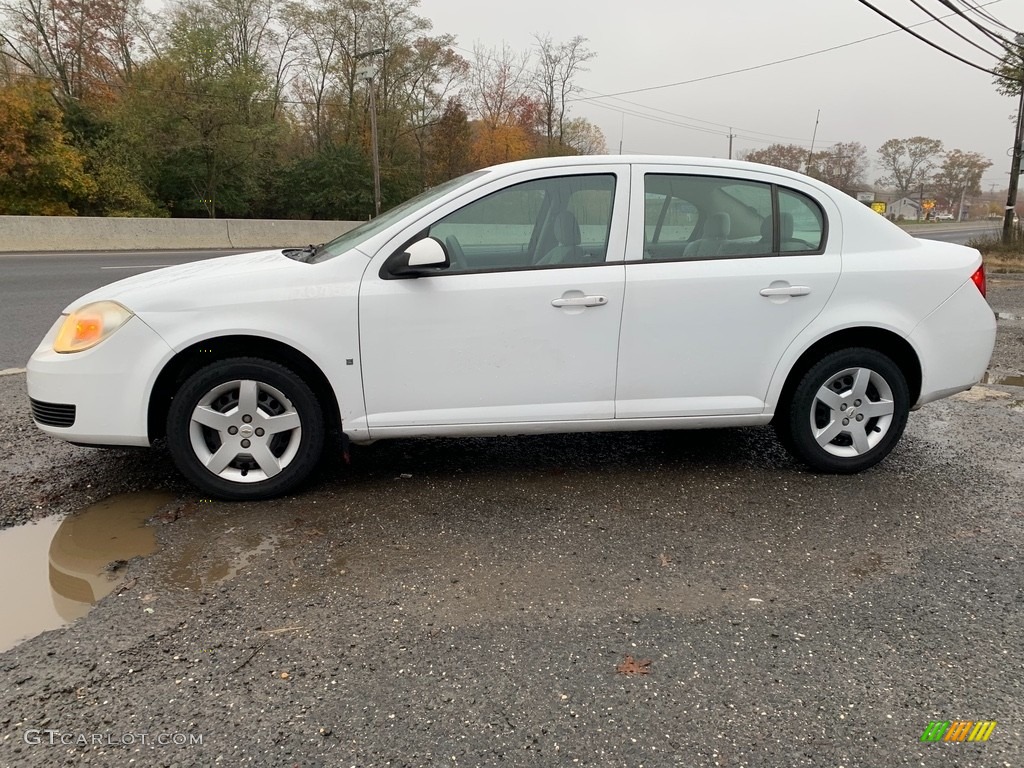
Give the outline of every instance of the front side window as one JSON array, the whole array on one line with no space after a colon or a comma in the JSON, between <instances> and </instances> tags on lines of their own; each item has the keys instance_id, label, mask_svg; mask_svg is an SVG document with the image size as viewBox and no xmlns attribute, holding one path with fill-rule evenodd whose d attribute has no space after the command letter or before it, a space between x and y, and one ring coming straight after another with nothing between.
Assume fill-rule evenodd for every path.
<instances>
[{"instance_id":1,"label":"front side window","mask_svg":"<svg viewBox=\"0 0 1024 768\"><path fill-rule=\"evenodd\" d=\"M602 263L606 259L615 188L615 177L611 173L554 177L529 181L500 190L473 202L433 224L427 233L445 244L451 264L449 272L458 272L589 265Z\"/></svg>"}]
</instances>

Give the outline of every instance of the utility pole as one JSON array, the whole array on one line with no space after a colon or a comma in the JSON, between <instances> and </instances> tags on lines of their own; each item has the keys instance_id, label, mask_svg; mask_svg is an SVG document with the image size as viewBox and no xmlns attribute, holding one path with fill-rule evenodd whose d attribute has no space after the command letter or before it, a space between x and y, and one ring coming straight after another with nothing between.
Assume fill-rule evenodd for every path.
<instances>
[{"instance_id":1,"label":"utility pole","mask_svg":"<svg viewBox=\"0 0 1024 768\"><path fill-rule=\"evenodd\" d=\"M817 131L820 119L820 110L818 108L815 122L810 149L807 159L805 172L809 174L811 169L811 165L813 157Z\"/></svg>"},{"instance_id":2,"label":"utility pole","mask_svg":"<svg viewBox=\"0 0 1024 768\"><path fill-rule=\"evenodd\" d=\"M371 146L373 170L374 198L375 217L380 215L381 203L380 168L378 140L376 103L375 92L375 86L373 80L377 73L376 67L369 65L358 68L357 76L366 81L368 88L371 128ZM356 54L353 60L358 61L373 56L386 54L386 48L378 48Z\"/></svg>"},{"instance_id":3,"label":"utility pole","mask_svg":"<svg viewBox=\"0 0 1024 768\"><path fill-rule=\"evenodd\" d=\"M733 156L733 139L735 138L735 134L732 133L732 130L730 126L728 136L729 144L729 148L728 159L732 160Z\"/></svg>"},{"instance_id":4,"label":"utility pole","mask_svg":"<svg viewBox=\"0 0 1024 768\"><path fill-rule=\"evenodd\" d=\"M1013 238L1015 212L1022 160L1022 151L1024 151L1024 34L1017 33L1015 40L1018 45L1018 55L1021 60L1021 72L1019 104L1008 191L1002 231L1002 241L1005 245L1009 245Z\"/></svg>"}]
</instances>

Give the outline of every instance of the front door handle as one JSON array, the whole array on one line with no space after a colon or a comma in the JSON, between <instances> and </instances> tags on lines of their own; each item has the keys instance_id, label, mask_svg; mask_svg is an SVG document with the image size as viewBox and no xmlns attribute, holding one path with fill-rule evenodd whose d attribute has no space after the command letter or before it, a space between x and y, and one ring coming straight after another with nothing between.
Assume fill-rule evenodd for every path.
<instances>
[{"instance_id":1,"label":"front door handle","mask_svg":"<svg viewBox=\"0 0 1024 768\"><path fill-rule=\"evenodd\" d=\"M776 286L764 288L760 290L760 295L764 297L785 296L801 296L808 295L811 291L810 286L794 285L787 285L783 286Z\"/></svg>"},{"instance_id":2,"label":"front door handle","mask_svg":"<svg viewBox=\"0 0 1024 768\"><path fill-rule=\"evenodd\" d=\"M557 298L551 301L552 306L557 308L566 307L588 307L601 306L607 304L608 300L606 296L596 295L584 295L582 296L574 296Z\"/></svg>"}]
</instances>

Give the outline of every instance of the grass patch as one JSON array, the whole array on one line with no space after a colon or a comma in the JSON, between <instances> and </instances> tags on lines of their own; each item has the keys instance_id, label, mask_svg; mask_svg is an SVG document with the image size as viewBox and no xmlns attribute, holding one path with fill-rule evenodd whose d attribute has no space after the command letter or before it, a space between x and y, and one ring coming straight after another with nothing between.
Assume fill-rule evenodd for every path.
<instances>
[{"instance_id":1,"label":"grass patch","mask_svg":"<svg viewBox=\"0 0 1024 768\"><path fill-rule=\"evenodd\" d=\"M1018 225L1011 230L1010 243L1003 243L1000 234L978 238L968 241L967 245L981 251L985 260L986 270L993 272L1024 272L1024 227Z\"/></svg>"}]
</instances>

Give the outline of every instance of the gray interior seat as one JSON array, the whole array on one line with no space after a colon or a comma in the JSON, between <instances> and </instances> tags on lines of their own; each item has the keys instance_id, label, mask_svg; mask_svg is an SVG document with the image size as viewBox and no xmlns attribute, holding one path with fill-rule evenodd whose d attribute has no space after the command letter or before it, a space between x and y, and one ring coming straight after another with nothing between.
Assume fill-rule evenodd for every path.
<instances>
[{"instance_id":1,"label":"gray interior seat","mask_svg":"<svg viewBox=\"0 0 1024 768\"><path fill-rule=\"evenodd\" d=\"M702 238L688 244L683 255L688 258L698 258L718 255L721 251L724 243L728 240L731 229L731 220L727 212L717 212L709 216L704 229Z\"/></svg>"},{"instance_id":2,"label":"gray interior seat","mask_svg":"<svg viewBox=\"0 0 1024 768\"><path fill-rule=\"evenodd\" d=\"M553 224L553 232L557 245L547 252L536 264L541 265L552 265L572 263L579 263L581 256L580 244L581 240L581 234L577 219L571 211L565 209L555 217Z\"/></svg>"}]
</instances>

